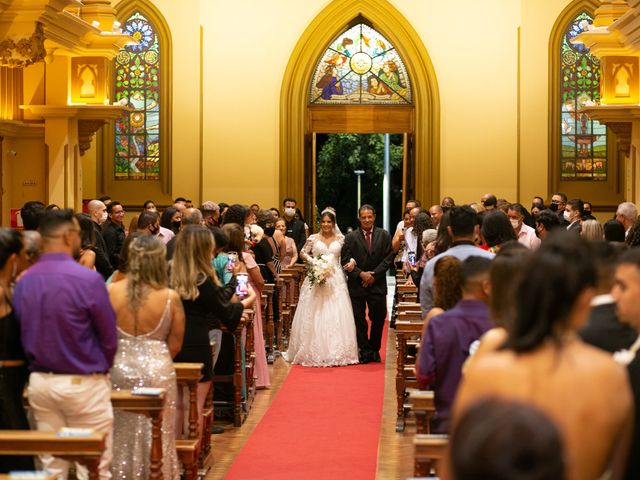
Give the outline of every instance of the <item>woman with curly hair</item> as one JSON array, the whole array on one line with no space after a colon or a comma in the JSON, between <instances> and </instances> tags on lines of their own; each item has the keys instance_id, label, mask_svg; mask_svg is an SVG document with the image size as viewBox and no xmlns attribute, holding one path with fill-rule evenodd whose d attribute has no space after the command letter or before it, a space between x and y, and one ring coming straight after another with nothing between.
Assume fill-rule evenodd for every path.
<instances>
[{"instance_id":1,"label":"woman with curly hair","mask_svg":"<svg viewBox=\"0 0 640 480\"><path fill-rule=\"evenodd\" d=\"M425 331L430 319L454 307L462 299L462 282L460 272L460 268L462 263L458 258L451 256L444 256L436 262L434 269L434 278L433 285L434 295L433 306L425 318Z\"/></svg>"}]
</instances>

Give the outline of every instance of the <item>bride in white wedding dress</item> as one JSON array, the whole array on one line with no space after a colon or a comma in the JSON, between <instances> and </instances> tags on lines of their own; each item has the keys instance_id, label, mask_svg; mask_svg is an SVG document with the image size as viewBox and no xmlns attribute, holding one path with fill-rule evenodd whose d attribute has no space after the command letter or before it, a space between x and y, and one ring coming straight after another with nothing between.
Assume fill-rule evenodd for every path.
<instances>
[{"instance_id":1,"label":"bride in white wedding dress","mask_svg":"<svg viewBox=\"0 0 640 480\"><path fill-rule=\"evenodd\" d=\"M339 366L359 363L355 323L350 299L345 277L340 264L340 256L344 238L336 227L335 215L330 211L322 211L320 234L310 235L301 252L301 257L307 262L322 255L333 264L333 272L322 285L312 285L306 277L302 286L296 311L292 324L288 348L285 357L289 362L305 366L322 367Z\"/></svg>"}]
</instances>

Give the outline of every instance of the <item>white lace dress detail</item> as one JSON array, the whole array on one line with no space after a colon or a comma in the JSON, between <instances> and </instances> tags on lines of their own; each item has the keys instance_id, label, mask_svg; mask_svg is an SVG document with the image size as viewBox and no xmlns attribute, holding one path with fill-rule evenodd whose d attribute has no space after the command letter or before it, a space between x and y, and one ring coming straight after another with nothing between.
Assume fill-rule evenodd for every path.
<instances>
[{"instance_id":1,"label":"white lace dress detail","mask_svg":"<svg viewBox=\"0 0 640 480\"><path fill-rule=\"evenodd\" d=\"M355 364L359 363L355 324L345 276L340 265L340 255L344 238L340 236L327 246L317 235L311 235L303 248L303 258L314 257L330 253L336 266L335 272L323 285L311 287L306 278L301 288L297 309L293 320L288 349L285 358L292 363L316 367L328 367Z\"/></svg>"}]
</instances>

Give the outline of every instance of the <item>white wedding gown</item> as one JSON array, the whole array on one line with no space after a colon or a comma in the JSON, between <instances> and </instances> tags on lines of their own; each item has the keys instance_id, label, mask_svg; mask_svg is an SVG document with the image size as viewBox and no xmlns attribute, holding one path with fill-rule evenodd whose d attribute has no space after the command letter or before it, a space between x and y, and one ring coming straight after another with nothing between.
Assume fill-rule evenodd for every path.
<instances>
[{"instance_id":1,"label":"white wedding gown","mask_svg":"<svg viewBox=\"0 0 640 480\"><path fill-rule=\"evenodd\" d=\"M328 246L315 234L310 236L303 248L303 252L314 257L330 253L336 268L334 274L328 278L324 284L311 287L306 277L302 285L295 315L292 324L288 349L284 358L294 364L300 364L304 366L323 367L339 366L359 363L355 324L346 280L340 264L340 255L344 239L341 235Z\"/></svg>"}]
</instances>

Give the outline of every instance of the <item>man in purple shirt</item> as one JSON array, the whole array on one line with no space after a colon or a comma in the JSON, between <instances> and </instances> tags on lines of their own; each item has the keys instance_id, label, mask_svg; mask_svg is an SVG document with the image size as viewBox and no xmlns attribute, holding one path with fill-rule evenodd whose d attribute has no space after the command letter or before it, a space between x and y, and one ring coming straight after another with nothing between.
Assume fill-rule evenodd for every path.
<instances>
[{"instance_id":1,"label":"man in purple shirt","mask_svg":"<svg viewBox=\"0 0 640 480\"><path fill-rule=\"evenodd\" d=\"M485 257L471 256L462 262L461 272L463 296L461 301L453 308L431 319L421 345L417 373L418 383L433 387L436 413L432 419L431 428L432 433L448 433L451 408L462 376L462 366L468 357L471 344L492 327L489 318L488 304L490 290L489 273L491 261Z\"/></svg>"},{"instance_id":2,"label":"man in purple shirt","mask_svg":"<svg viewBox=\"0 0 640 480\"><path fill-rule=\"evenodd\" d=\"M14 296L14 307L21 324L22 341L30 366L28 397L39 431L57 431L64 427L93 429L107 433L106 448L100 463L100 478L111 478L109 470L112 446L113 414L110 401L111 385L107 376L117 350L117 340L115 316L102 277L96 272L80 265L74 261L80 250L80 228L70 209L48 212L41 218L40 229L44 244L44 253L39 261L28 270L16 286ZM43 466L53 474L67 478L68 462L49 456L42 456ZM78 466L78 478L86 478L86 468Z\"/></svg>"}]
</instances>

